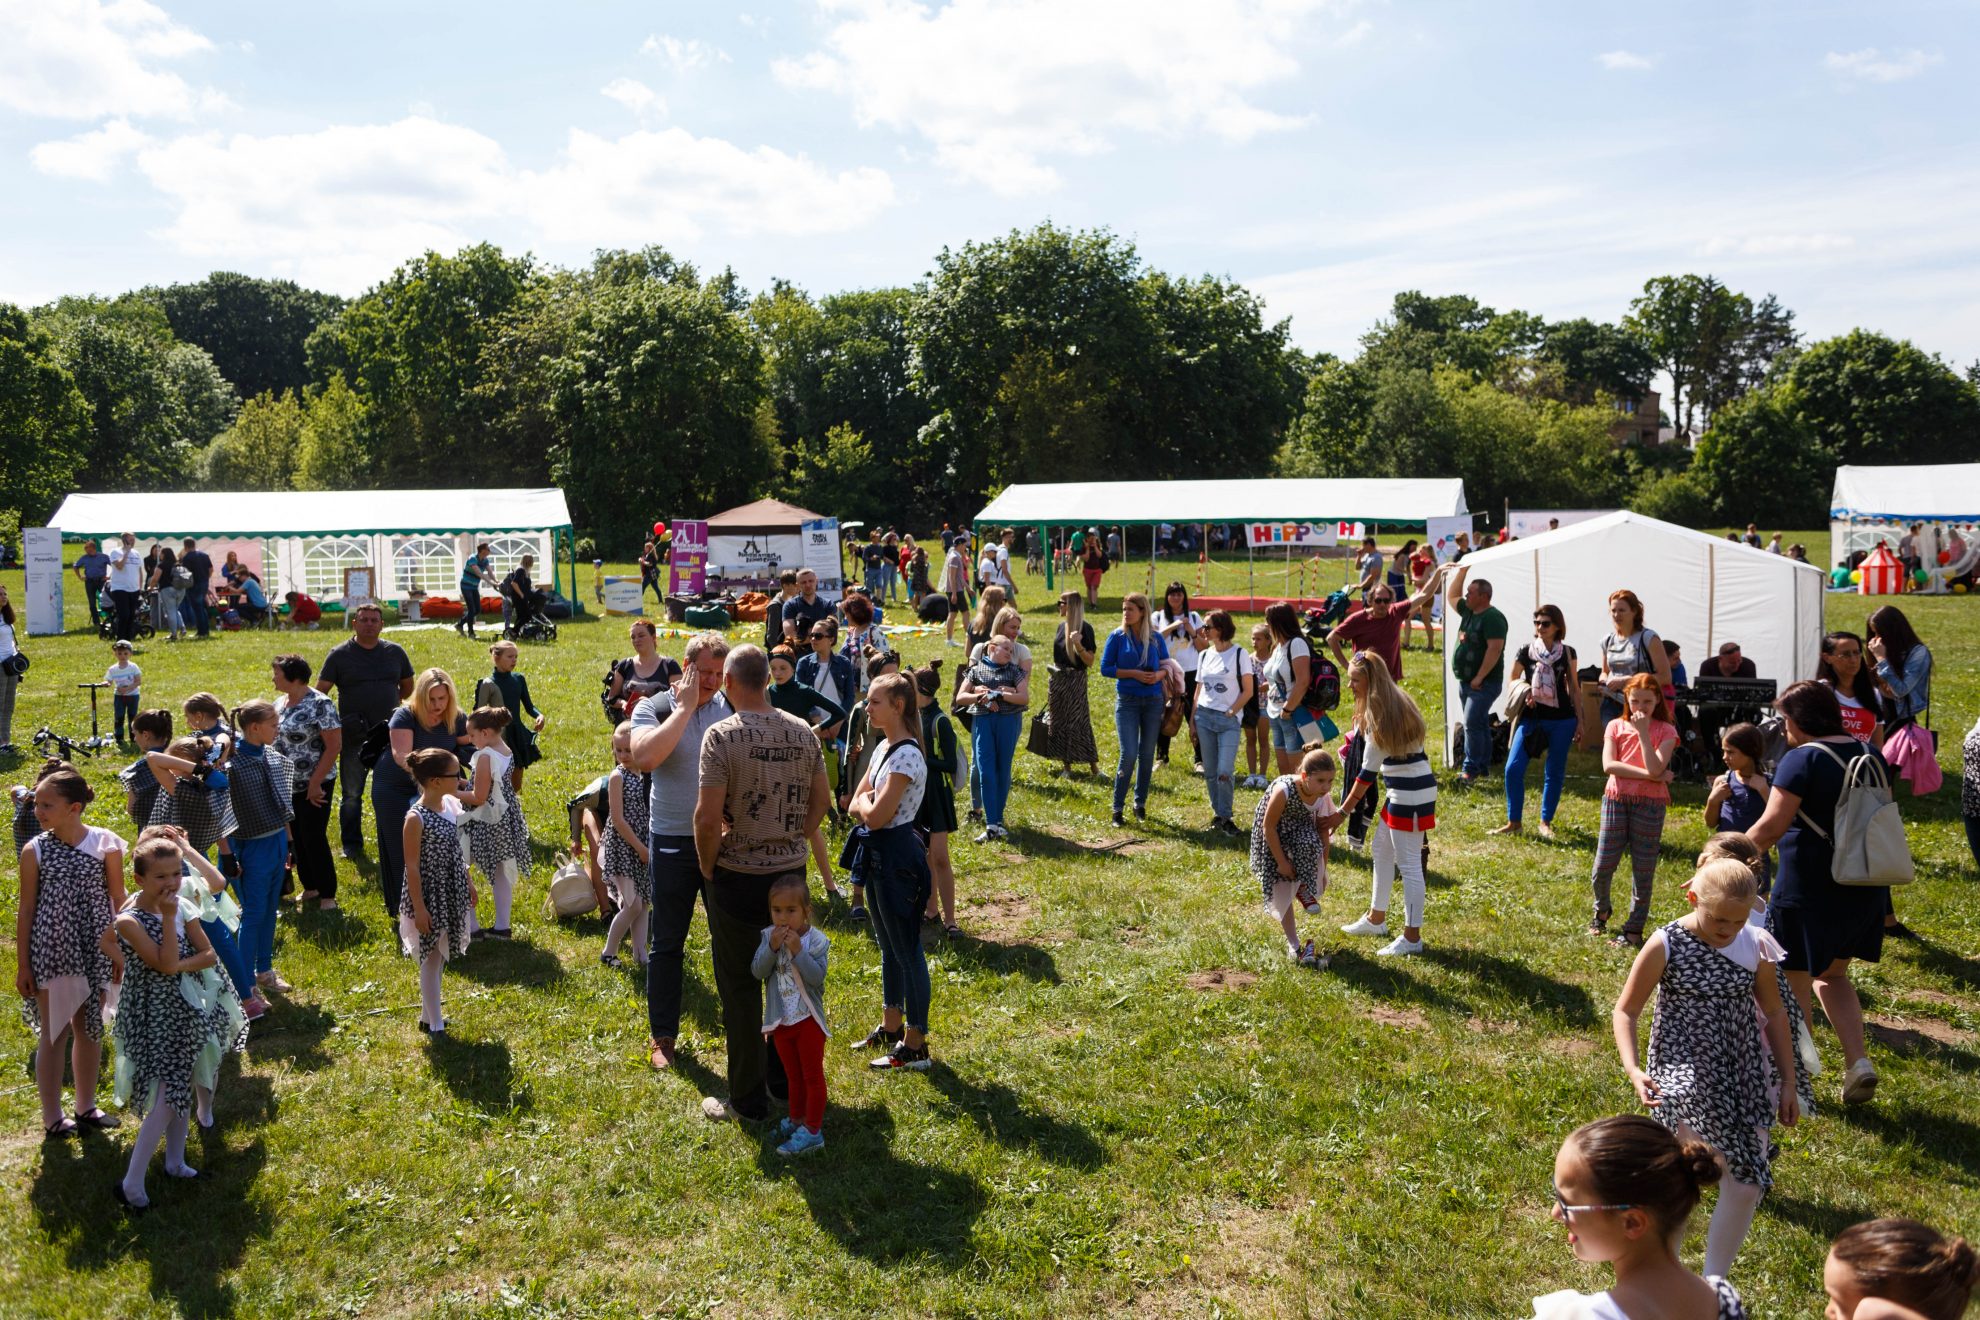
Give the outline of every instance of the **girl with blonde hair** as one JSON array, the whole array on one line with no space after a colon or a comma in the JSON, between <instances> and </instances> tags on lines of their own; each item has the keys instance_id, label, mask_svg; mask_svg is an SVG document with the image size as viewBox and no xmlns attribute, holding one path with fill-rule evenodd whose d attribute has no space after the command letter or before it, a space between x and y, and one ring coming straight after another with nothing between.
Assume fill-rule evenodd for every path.
<instances>
[{"instance_id":1,"label":"girl with blonde hair","mask_svg":"<svg viewBox=\"0 0 1980 1320\"><path fill-rule=\"evenodd\" d=\"M1349 661L1348 678L1366 747L1361 769L1336 818L1322 827L1331 829L1348 816L1380 777L1386 795L1375 826L1372 852L1373 890L1368 913L1342 928L1346 934L1388 936L1387 916L1394 878L1400 869L1404 884L1405 922L1403 932L1377 952L1384 957L1422 954L1421 928L1426 900L1424 852L1428 831L1435 827L1436 779L1424 746L1427 725L1416 703L1393 682L1384 659L1372 652L1359 651Z\"/></svg>"},{"instance_id":2,"label":"girl with blonde hair","mask_svg":"<svg viewBox=\"0 0 1980 1320\"><path fill-rule=\"evenodd\" d=\"M1102 675L1117 680L1116 725L1120 740L1120 757L1114 779L1112 822L1121 827L1130 775L1134 775L1136 820L1145 819L1146 805L1164 703L1160 666L1168 657L1167 645L1152 626L1149 599L1144 593L1130 592L1122 600L1122 625L1109 635L1101 662Z\"/></svg>"}]
</instances>

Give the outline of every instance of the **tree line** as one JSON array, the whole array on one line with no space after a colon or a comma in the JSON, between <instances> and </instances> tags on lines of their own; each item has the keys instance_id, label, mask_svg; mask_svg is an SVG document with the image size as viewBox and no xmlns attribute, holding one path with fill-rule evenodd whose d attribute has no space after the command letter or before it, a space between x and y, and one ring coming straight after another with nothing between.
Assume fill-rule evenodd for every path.
<instances>
[{"instance_id":1,"label":"tree line","mask_svg":"<svg viewBox=\"0 0 1980 1320\"><path fill-rule=\"evenodd\" d=\"M651 522L774 494L843 517L920 527L966 518L1006 483L1127 477L1461 476L1473 505L1632 506L1678 522L1816 523L1837 462L1941 462L1980 458L1980 371L1958 372L1910 343L1863 331L1804 346L1788 309L1695 274L1655 278L1614 323L1494 310L1467 296L1402 292L1349 358L1302 353L1241 284L1154 270L1117 234L1043 226L941 252L916 286L813 295L782 280L752 295L728 270L708 276L659 248L601 252L584 268L553 267L485 244L417 257L353 300L241 274L0 312L0 507L39 522L71 490L255 490L560 485L601 554L628 554ZM1610 433L1660 373L1671 383L1664 411L1681 444L1618 446Z\"/></svg>"}]
</instances>

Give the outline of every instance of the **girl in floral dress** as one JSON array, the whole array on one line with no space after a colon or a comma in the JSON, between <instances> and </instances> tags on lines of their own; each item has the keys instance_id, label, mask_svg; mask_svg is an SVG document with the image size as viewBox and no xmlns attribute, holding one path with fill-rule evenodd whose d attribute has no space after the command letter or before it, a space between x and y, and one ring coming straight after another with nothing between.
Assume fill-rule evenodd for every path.
<instances>
[{"instance_id":1,"label":"girl in floral dress","mask_svg":"<svg viewBox=\"0 0 1980 1320\"><path fill-rule=\"evenodd\" d=\"M468 947L473 900L467 863L456 827L443 810L461 770L453 753L441 748L422 748L409 755L408 767L421 795L405 815L402 832L406 871L398 923L403 952L420 960L421 1030L438 1038L446 1030L441 1004L441 968L448 960L462 955Z\"/></svg>"}]
</instances>

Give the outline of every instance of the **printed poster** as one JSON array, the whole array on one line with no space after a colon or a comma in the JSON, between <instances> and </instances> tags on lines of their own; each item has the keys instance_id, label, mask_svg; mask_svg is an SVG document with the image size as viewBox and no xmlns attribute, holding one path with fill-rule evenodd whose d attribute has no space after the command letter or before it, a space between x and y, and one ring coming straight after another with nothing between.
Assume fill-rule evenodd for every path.
<instances>
[{"instance_id":1,"label":"printed poster","mask_svg":"<svg viewBox=\"0 0 1980 1320\"><path fill-rule=\"evenodd\" d=\"M670 525L673 533L669 569L669 594L700 595L706 588L706 571L709 555L708 523L704 520L676 520Z\"/></svg>"}]
</instances>

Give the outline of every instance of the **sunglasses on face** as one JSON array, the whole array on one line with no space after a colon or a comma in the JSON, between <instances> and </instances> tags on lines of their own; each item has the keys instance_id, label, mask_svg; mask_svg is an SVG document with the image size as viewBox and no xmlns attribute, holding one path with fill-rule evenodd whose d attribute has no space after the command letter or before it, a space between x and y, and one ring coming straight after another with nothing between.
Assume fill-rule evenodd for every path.
<instances>
[{"instance_id":1,"label":"sunglasses on face","mask_svg":"<svg viewBox=\"0 0 1980 1320\"><path fill-rule=\"evenodd\" d=\"M1572 1218L1575 1214L1605 1211L1619 1212L1638 1208L1632 1204L1614 1204L1572 1205L1568 1204L1557 1186L1550 1181L1550 1189L1555 1203L1566 1218Z\"/></svg>"}]
</instances>

